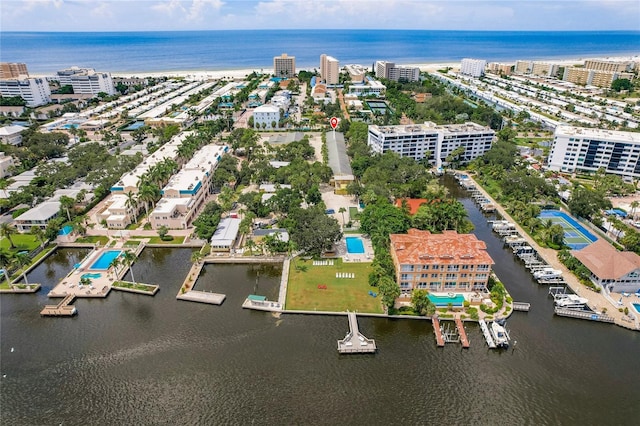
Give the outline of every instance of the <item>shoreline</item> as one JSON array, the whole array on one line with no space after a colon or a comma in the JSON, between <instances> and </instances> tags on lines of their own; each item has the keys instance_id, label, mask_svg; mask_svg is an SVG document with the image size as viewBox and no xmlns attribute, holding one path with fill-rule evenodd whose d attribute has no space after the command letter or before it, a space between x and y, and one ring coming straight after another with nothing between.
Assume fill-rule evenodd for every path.
<instances>
[{"instance_id":1,"label":"shoreline","mask_svg":"<svg viewBox=\"0 0 640 426\"><path fill-rule=\"evenodd\" d=\"M137 71L117 71L101 70L99 71L110 72L112 77L129 78L141 78L150 77L154 78L165 77L172 77L202 79L220 79L224 78L241 79L254 72L261 72L264 74L272 74L272 66L270 66L248 68L228 69L215 69L171 70ZM603 55L587 56L575 58L560 57L552 58L552 57L533 59L515 59L496 61L488 61L486 62L511 63L520 60L529 60L539 62L552 62L562 66L577 64L583 64L585 60L626 61L640 62L640 52L634 52L627 55L619 55L613 56ZM460 66L461 61L448 61L444 61L424 62L403 64L397 63L398 66L416 67L425 72L434 71L447 67L455 68ZM54 74L40 73L30 73L31 77L50 77ZM319 69L319 63L318 66L298 67L296 71ZM348 65L345 61L344 65Z\"/></svg>"}]
</instances>

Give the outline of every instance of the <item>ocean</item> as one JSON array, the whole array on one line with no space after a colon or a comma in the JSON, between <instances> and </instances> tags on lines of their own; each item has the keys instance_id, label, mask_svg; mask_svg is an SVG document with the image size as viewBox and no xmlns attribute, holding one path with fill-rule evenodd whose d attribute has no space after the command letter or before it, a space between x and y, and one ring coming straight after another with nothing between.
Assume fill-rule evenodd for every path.
<instances>
[{"instance_id":1,"label":"ocean","mask_svg":"<svg viewBox=\"0 0 640 426\"><path fill-rule=\"evenodd\" d=\"M588 57L627 56L640 55L640 31L600 32L504 32L391 30L244 30L236 31L152 32L101 32L89 33L67 32L0 32L0 60L4 62L25 62L32 74L52 74L57 70L76 65L111 72L143 72L248 69L272 69L272 57L285 53L296 57L297 68L319 68L319 55L326 53L339 59L341 64L357 63L367 66L378 60L387 60L402 64L456 62L466 57L480 58L489 61L512 61L520 59L576 59Z\"/></svg>"}]
</instances>

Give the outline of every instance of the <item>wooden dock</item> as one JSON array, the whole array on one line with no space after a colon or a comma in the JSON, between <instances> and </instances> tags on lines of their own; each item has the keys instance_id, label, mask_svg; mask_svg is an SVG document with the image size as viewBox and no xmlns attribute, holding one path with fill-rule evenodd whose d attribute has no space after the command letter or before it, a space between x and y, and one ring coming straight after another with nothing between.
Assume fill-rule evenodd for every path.
<instances>
[{"instance_id":1,"label":"wooden dock","mask_svg":"<svg viewBox=\"0 0 640 426\"><path fill-rule=\"evenodd\" d=\"M470 344L462 321L459 317L455 317L455 322L458 332L460 336L460 340L463 348L469 348Z\"/></svg>"},{"instance_id":2,"label":"wooden dock","mask_svg":"<svg viewBox=\"0 0 640 426\"><path fill-rule=\"evenodd\" d=\"M367 338L362 334L359 331L356 314L352 312L348 312L349 327L350 329L344 339L337 341L337 346L338 352L342 354L365 353L375 353L377 349L376 347L375 340Z\"/></svg>"},{"instance_id":3,"label":"wooden dock","mask_svg":"<svg viewBox=\"0 0 640 426\"><path fill-rule=\"evenodd\" d=\"M201 291L192 290L176 296L176 299L181 300L197 302L210 304L221 305L225 299L227 295L207 292Z\"/></svg>"},{"instance_id":4,"label":"wooden dock","mask_svg":"<svg viewBox=\"0 0 640 426\"><path fill-rule=\"evenodd\" d=\"M77 310L74 306L69 304L77 297L73 294L68 294L62 301L56 305L45 305L40 314L43 316L72 316L76 314Z\"/></svg>"},{"instance_id":5,"label":"wooden dock","mask_svg":"<svg viewBox=\"0 0 640 426\"><path fill-rule=\"evenodd\" d=\"M519 311L528 312L530 309L530 303L520 302L515 302L515 300L512 304L513 311Z\"/></svg>"},{"instance_id":6,"label":"wooden dock","mask_svg":"<svg viewBox=\"0 0 640 426\"><path fill-rule=\"evenodd\" d=\"M590 320L593 321L611 323L615 323L614 318L604 314L590 311L578 310L564 308L558 307L554 307L554 313L559 316Z\"/></svg>"},{"instance_id":7,"label":"wooden dock","mask_svg":"<svg viewBox=\"0 0 640 426\"><path fill-rule=\"evenodd\" d=\"M479 320L479 325L487 344L489 348L494 349L496 348L496 345L490 332L486 322L483 320Z\"/></svg>"},{"instance_id":8,"label":"wooden dock","mask_svg":"<svg viewBox=\"0 0 640 426\"><path fill-rule=\"evenodd\" d=\"M432 316L432 324L438 348L439 347L444 347L445 345L444 337L443 337L441 328L440 327L440 323L438 318L434 316L433 318Z\"/></svg>"}]
</instances>

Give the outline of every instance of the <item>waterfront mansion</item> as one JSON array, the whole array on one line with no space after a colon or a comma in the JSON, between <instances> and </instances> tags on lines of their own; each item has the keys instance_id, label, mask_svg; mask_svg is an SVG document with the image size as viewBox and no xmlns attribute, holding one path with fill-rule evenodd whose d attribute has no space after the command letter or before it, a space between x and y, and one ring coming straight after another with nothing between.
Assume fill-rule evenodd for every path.
<instances>
[{"instance_id":1,"label":"waterfront mansion","mask_svg":"<svg viewBox=\"0 0 640 426\"><path fill-rule=\"evenodd\" d=\"M579 260L582 264L588 268L591 273L590 279L593 283L602 288L607 292L624 293L622 292L634 293L640 291L640 256L633 252L627 251L619 251L605 240L600 239L594 243L580 250L574 250L570 253Z\"/></svg>"},{"instance_id":2,"label":"waterfront mansion","mask_svg":"<svg viewBox=\"0 0 640 426\"><path fill-rule=\"evenodd\" d=\"M407 234L390 234L391 246L391 254L396 270L396 278L402 293L406 295L411 293L413 289L425 289L431 292L479 291L486 289L493 261L486 249L486 244L478 239L472 234L460 234L452 230L447 230L440 234L433 234L428 231L410 229Z\"/></svg>"}]
</instances>

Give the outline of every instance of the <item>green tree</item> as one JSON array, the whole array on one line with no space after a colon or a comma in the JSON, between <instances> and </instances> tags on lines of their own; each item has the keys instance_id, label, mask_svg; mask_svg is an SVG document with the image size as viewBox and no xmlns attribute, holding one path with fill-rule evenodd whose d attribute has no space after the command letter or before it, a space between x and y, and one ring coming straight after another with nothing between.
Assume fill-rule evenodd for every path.
<instances>
[{"instance_id":1,"label":"green tree","mask_svg":"<svg viewBox=\"0 0 640 426\"><path fill-rule=\"evenodd\" d=\"M6 237L9 241L11 249L15 249L15 246L11 236L17 233L17 229L10 223L8 222L4 222L0 224L0 234L2 237Z\"/></svg>"},{"instance_id":2,"label":"green tree","mask_svg":"<svg viewBox=\"0 0 640 426\"><path fill-rule=\"evenodd\" d=\"M132 266L136 259L136 256L129 250L123 252L120 256L122 263L128 267L131 274L132 281L135 285L135 280L133 272Z\"/></svg>"},{"instance_id":3,"label":"green tree","mask_svg":"<svg viewBox=\"0 0 640 426\"><path fill-rule=\"evenodd\" d=\"M0 249L0 266L2 267L3 271L4 277L8 285L10 284L8 269L9 267L13 262L13 254L4 250Z\"/></svg>"},{"instance_id":4,"label":"green tree","mask_svg":"<svg viewBox=\"0 0 640 426\"><path fill-rule=\"evenodd\" d=\"M14 257L13 260L17 267L21 268L22 272L23 278L26 284L29 284L28 281L26 273L27 268L26 267L31 264L31 259L28 253L23 252L19 252L21 253L17 253Z\"/></svg>"},{"instance_id":5,"label":"green tree","mask_svg":"<svg viewBox=\"0 0 640 426\"><path fill-rule=\"evenodd\" d=\"M203 260L204 256L200 250L195 250L197 251L192 252L191 257L191 262L194 263L198 264Z\"/></svg>"},{"instance_id":6,"label":"green tree","mask_svg":"<svg viewBox=\"0 0 640 426\"><path fill-rule=\"evenodd\" d=\"M616 91L617 92L624 91L622 90L627 91L631 90L633 86L630 80L629 79L621 78L623 79L619 78L615 80L614 80L611 85L612 90Z\"/></svg>"},{"instance_id":7,"label":"green tree","mask_svg":"<svg viewBox=\"0 0 640 426\"><path fill-rule=\"evenodd\" d=\"M378 289L382 297L382 303L388 308L393 308L396 299L400 296L401 292L399 286L388 276L382 276L379 282Z\"/></svg>"},{"instance_id":8,"label":"green tree","mask_svg":"<svg viewBox=\"0 0 640 426\"><path fill-rule=\"evenodd\" d=\"M66 212L67 218L71 222L71 218L70 209L74 207L75 205L75 199L71 197L65 196L64 195L60 197L59 201L61 205L61 208Z\"/></svg>"},{"instance_id":9,"label":"green tree","mask_svg":"<svg viewBox=\"0 0 640 426\"><path fill-rule=\"evenodd\" d=\"M310 255L319 255L325 251L330 250L335 242L339 240L342 236L338 222L333 218L328 216L320 206L314 206L308 209L298 209L290 214L291 224L288 229L292 240L296 245L298 249Z\"/></svg>"},{"instance_id":10,"label":"green tree","mask_svg":"<svg viewBox=\"0 0 640 426\"><path fill-rule=\"evenodd\" d=\"M436 310L435 306L428 297L428 291L421 289L413 290L411 301L415 312L421 315L430 316L434 315Z\"/></svg>"}]
</instances>

